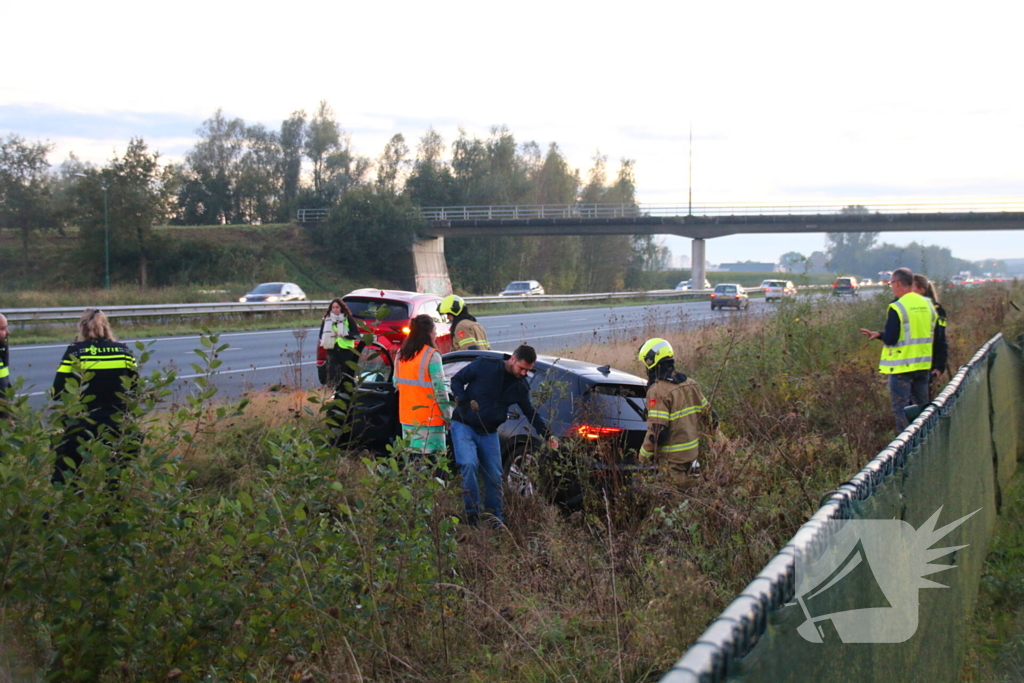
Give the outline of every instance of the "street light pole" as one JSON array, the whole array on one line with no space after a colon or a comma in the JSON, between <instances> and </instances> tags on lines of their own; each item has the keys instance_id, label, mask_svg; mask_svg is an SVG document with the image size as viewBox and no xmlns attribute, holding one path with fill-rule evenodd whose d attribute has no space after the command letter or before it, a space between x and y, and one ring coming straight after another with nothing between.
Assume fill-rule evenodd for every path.
<instances>
[{"instance_id":1,"label":"street light pole","mask_svg":"<svg viewBox=\"0 0 1024 683\"><path fill-rule=\"evenodd\" d=\"M80 173L73 173L74 176L97 180L103 190L104 196L104 264L105 286L106 291L110 289L109 241L108 197L108 183L88 175Z\"/></svg>"}]
</instances>

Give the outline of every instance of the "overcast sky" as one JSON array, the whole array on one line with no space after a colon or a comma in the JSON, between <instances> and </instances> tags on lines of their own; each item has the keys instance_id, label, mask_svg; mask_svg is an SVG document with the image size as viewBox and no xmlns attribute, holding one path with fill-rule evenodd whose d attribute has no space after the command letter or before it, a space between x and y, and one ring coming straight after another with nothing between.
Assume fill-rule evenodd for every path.
<instances>
[{"instance_id":1,"label":"overcast sky","mask_svg":"<svg viewBox=\"0 0 1024 683\"><path fill-rule=\"evenodd\" d=\"M688 130L693 129L692 186L694 204L726 202L892 201L961 198L1024 198L1024 110L1019 32L1024 4L1009 2L710 3L448 2L294 2L270 5L232 2L57 2L7 4L0 13L8 29L0 46L0 135L12 133L57 144L51 162L60 163L70 152L101 165L138 135L169 159L177 159L194 144L196 128L216 110L275 128L295 109L312 110L326 98L359 154L376 158L391 135L402 132L412 147L431 125L450 143L461 126L484 138L492 125L506 125L519 142L556 143L584 175L595 154L634 160L640 202L686 204L690 183ZM948 246L962 259L1024 257L1024 231L969 233L883 233L879 239L901 245L913 240ZM775 260L784 252L822 250L825 236L726 237L707 242L710 261ZM689 254L689 240L674 238L668 242L675 252Z\"/></svg>"}]
</instances>

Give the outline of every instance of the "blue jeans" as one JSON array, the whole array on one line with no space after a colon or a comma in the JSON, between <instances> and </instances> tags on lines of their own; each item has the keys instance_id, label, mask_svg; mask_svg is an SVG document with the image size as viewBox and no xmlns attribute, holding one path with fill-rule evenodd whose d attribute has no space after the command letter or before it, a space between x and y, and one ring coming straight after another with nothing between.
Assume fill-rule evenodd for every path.
<instances>
[{"instance_id":1,"label":"blue jeans","mask_svg":"<svg viewBox=\"0 0 1024 683\"><path fill-rule=\"evenodd\" d=\"M906 406L913 405L925 406L929 401L929 370L924 370L893 374L889 375L888 383L895 420L897 434L901 433L910 424L903 410Z\"/></svg>"},{"instance_id":2,"label":"blue jeans","mask_svg":"<svg viewBox=\"0 0 1024 683\"><path fill-rule=\"evenodd\" d=\"M491 513L498 521L503 521L502 484L502 464L498 433L482 434L461 422L453 420L451 424L451 430L455 459L461 471L464 505L465 511L470 520L476 519L480 512L480 498L478 472L482 475L484 485L486 512Z\"/></svg>"}]
</instances>

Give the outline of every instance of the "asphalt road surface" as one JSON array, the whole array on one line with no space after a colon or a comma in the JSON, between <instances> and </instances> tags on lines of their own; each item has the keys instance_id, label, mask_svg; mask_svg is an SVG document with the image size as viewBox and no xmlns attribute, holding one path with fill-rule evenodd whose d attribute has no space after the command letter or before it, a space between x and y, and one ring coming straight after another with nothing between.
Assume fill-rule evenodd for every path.
<instances>
[{"instance_id":1,"label":"asphalt road surface","mask_svg":"<svg viewBox=\"0 0 1024 683\"><path fill-rule=\"evenodd\" d=\"M523 342L530 344L543 354L557 355L567 349L589 344L636 340L639 345L647 329L667 323L681 330L726 321L737 315L758 315L775 309L761 299L751 299L749 311L711 311L709 301L486 316L480 317L494 349L510 351ZM227 333L220 335L220 343L229 345L219 356L223 363L214 379L220 398L233 398L244 392L284 385L309 387L318 386L315 357L319 320L314 326L302 329ZM156 369L174 369L178 374L171 400L181 400L193 389L195 377L200 376L191 365L204 363L193 351L201 347L199 335L141 339L153 354L140 371L147 374ZM12 379L25 377L23 393L28 394L33 407L43 408L66 344L11 346ZM17 342L16 334L13 330L10 341ZM134 351L134 340L125 340Z\"/></svg>"}]
</instances>

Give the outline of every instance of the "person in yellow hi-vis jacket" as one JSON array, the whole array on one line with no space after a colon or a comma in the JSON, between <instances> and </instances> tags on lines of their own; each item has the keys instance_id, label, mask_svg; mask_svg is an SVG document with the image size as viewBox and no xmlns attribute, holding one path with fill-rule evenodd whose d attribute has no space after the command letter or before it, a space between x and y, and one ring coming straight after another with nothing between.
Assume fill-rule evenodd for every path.
<instances>
[{"instance_id":1,"label":"person in yellow hi-vis jacket","mask_svg":"<svg viewBox=\"0 0 1024 683\"><path fill-rule=\"evenodd\" d=\"M871 340L880 339L883 343L879 365L879 372L887 376L897 435L909 425L905 410L910 405L923 406L929 402L929 380L933 362L934 331L938 320L938 315L931 301L913 291L913 272L907 268L900 268L892 272L890 283L895 300L889 304L885 328L882 332L859 328Z\"/></svg>"},{"instance_id":2,"label":"person in yellow hi-vis jacket","mask_svg":"<svg viewBox=\"0 0 1024 683\"><path fill-rule=\"evenodd\" d=\"M653 337L641 346L638 357L648 371L647 408L647 432L640 454L641 460L651 459L660 466L677 486L686 485L690 474L696 472L701 437L704 433L717 428L717 417L695 381L675 369L673 349L668 341Z\"/></svg>"}]
</instances>

